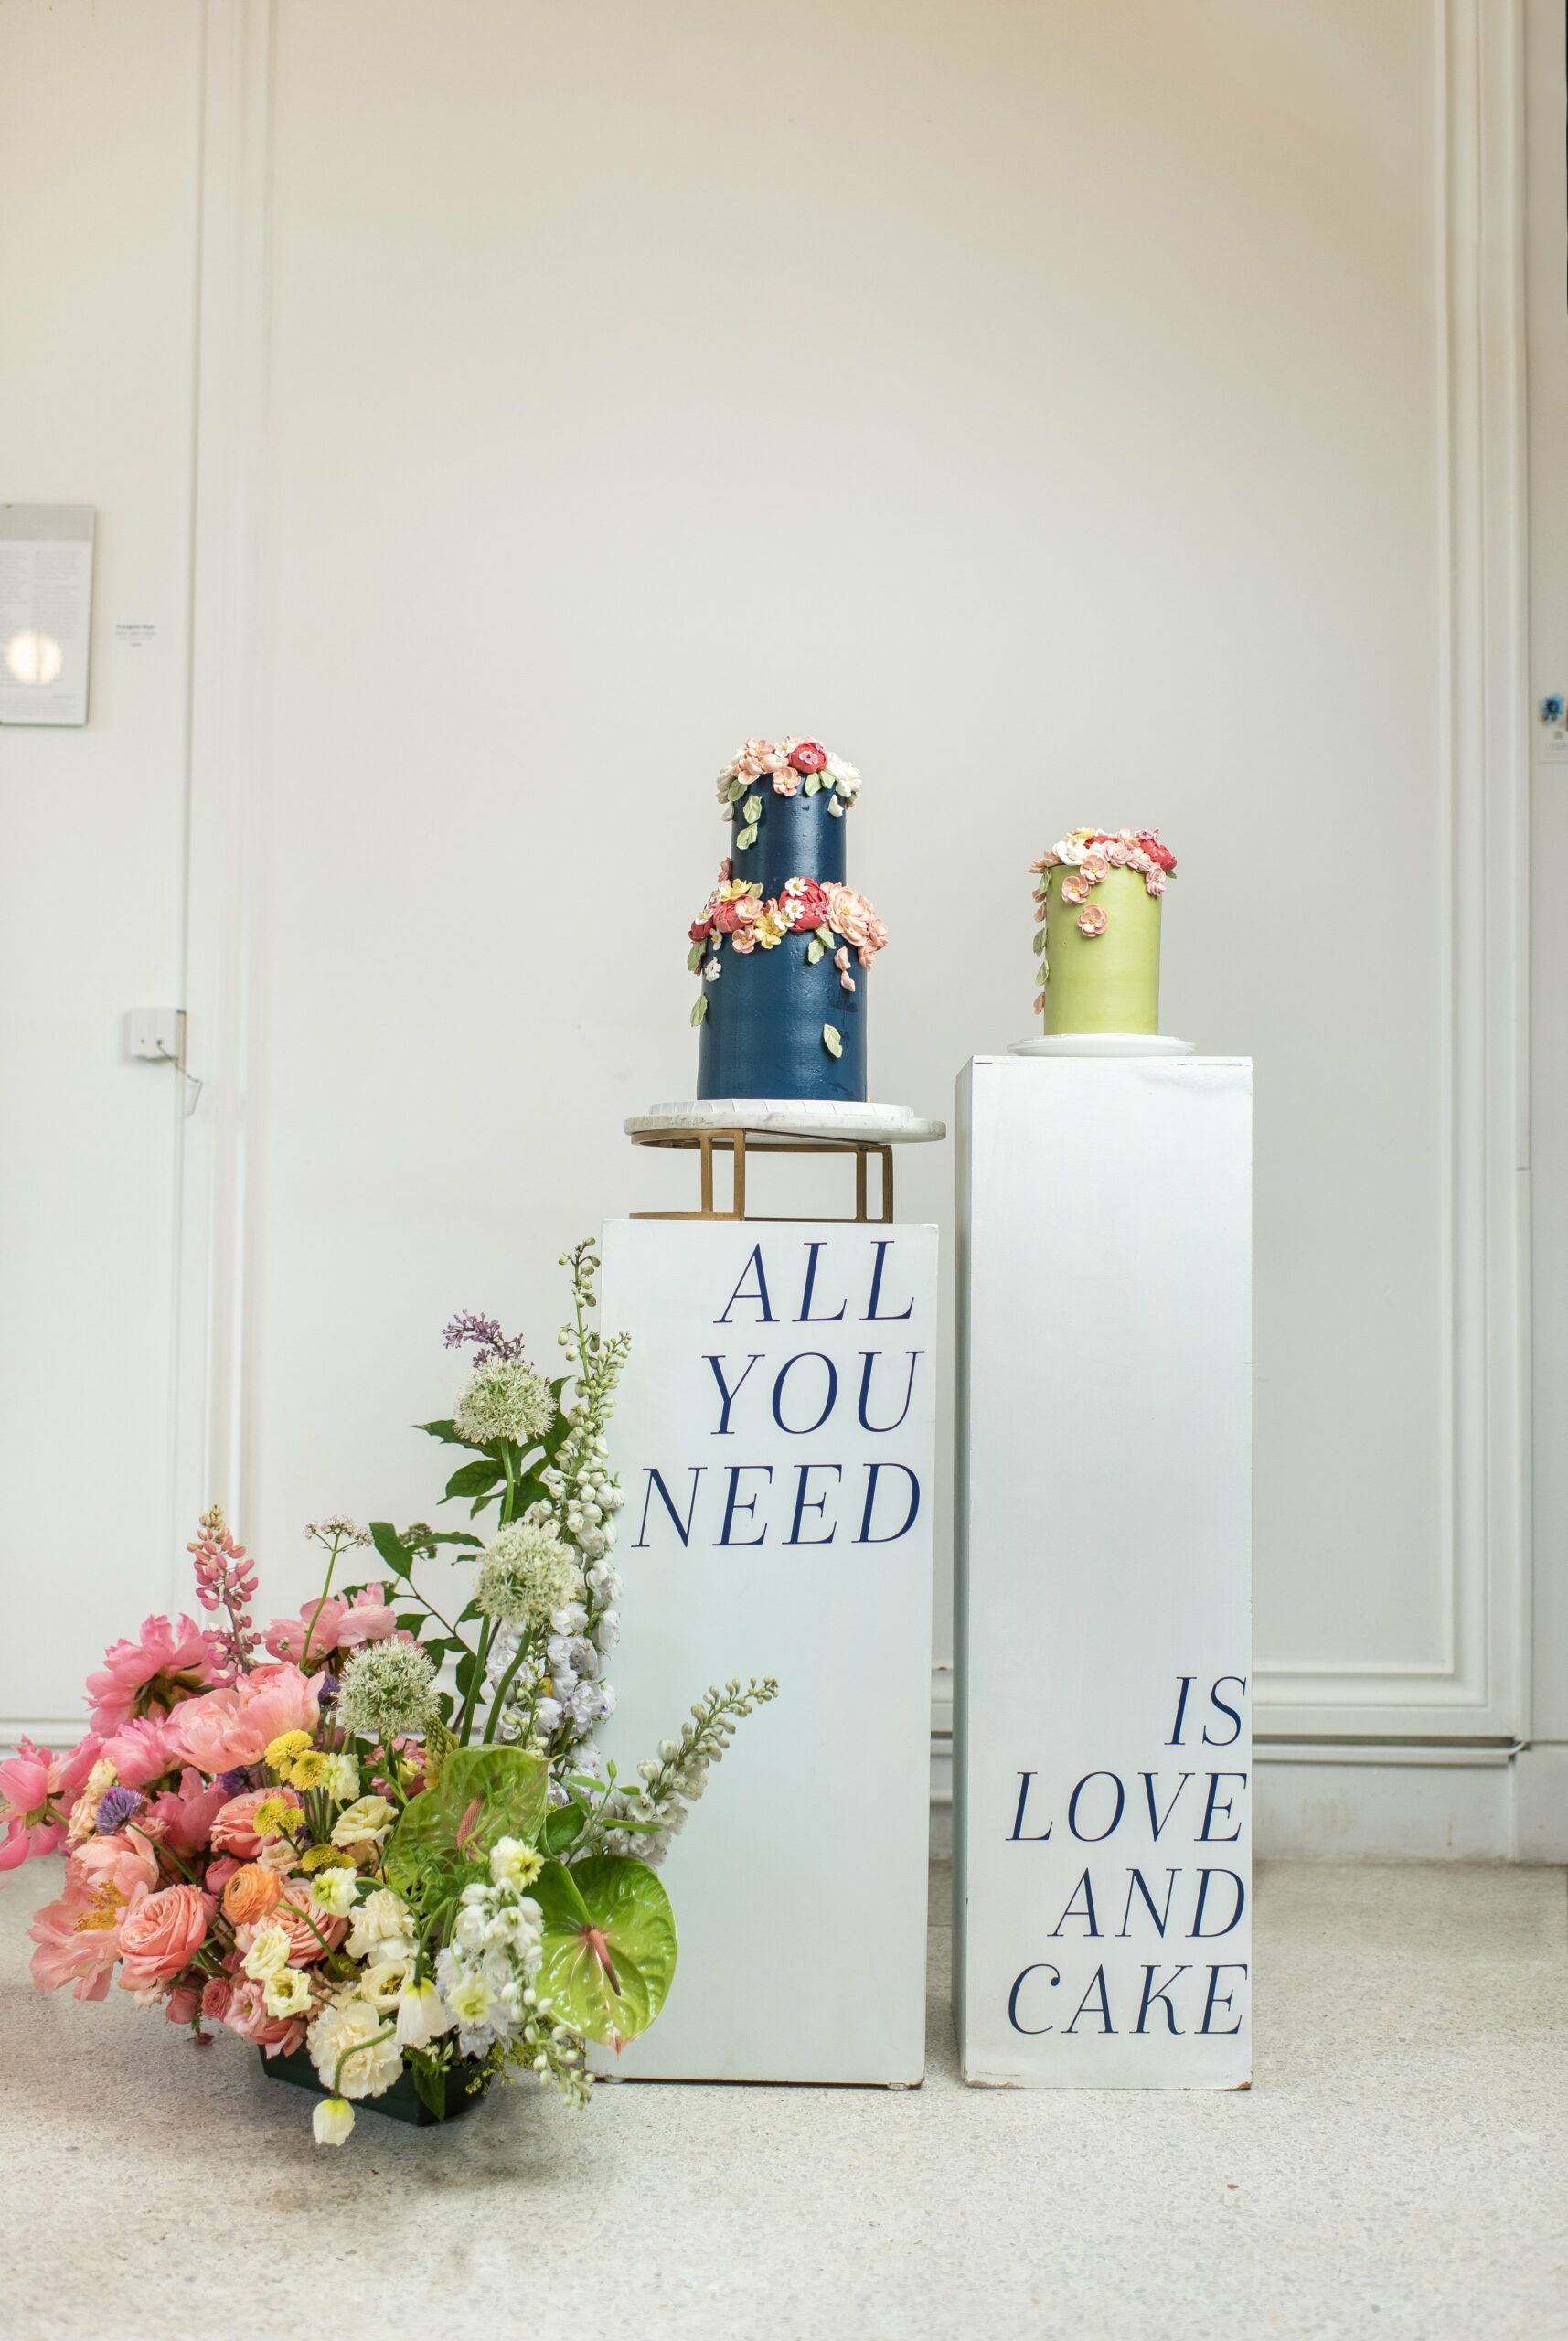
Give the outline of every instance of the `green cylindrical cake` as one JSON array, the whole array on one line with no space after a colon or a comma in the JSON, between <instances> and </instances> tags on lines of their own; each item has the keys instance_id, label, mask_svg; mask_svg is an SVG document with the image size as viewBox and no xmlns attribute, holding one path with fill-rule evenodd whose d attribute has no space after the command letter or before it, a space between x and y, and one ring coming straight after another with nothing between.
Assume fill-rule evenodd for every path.
<instances>
[{"instance_id":1,"label":"green cylindrical cake","mask_svg":"<svg viewBox=\"0 0 1568 2341\"><path fill-rule=\"evenodd\" d=\"M1046 1034L1153 1034L1158 1033L1160 900L1176 859L1153 832L1104 833L1085 829L1072 832L1031 866L1036 878L1040 991L1036 1003Z\"/></svg>"}]
</instances>

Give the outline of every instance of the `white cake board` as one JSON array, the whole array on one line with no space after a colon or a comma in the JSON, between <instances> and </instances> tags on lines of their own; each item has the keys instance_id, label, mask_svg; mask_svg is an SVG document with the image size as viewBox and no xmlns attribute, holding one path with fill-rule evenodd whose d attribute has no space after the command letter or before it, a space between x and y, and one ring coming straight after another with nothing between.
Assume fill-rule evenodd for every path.
<instances>
[{"instance_id":1,"label":"white cake board","mask_svg":"<svg viewBox=\"0 0 1568 2341\"><path fill-rule=\"evenodd\" d=\"M679 1934L678 1971L660 2019L618 2058L596 2051L595 2067L627 2079L912 2085L923 2075L930 1772L931 1614L939 1308L934 1225L678 1221L613 1220L603 1230L601 1324L632 1335L612 1429L612 1456L624 1492L615 1548L623 1634L608 1669L618 1705L598 1739L625 1772L673 1735L709 1684L773 1674L781 1694L744 1721L664 1865Z\"/></svg>"},{"instance_id":2,"label":"white cake board","mask_svg":"<svg viewBox=\"0 0 1568 2341\"><path fill-rule=\"evenodd\" d=\"M645 1114L629 1117L624 1127L630 1137L654 1133L741 1128L748 1134L823 1138L880 1144L933 1142L946 1137L946 1123L924 1117L901 1106L875 1103L750 1098L658 1102Z\"/></svg>"},{"instance_id":3,"label":"white cake board","mask_svg":"<svg viewBox=\"0 0 1568 2341\"><path fill-rule=\"evenodd\" d=\"M955 2002L963 2078L971 2084L1057 2088L1243 2088L1250 2079L1250 1751L1251 1064L1243 1058L1033 1062L1003 1055L976 1058L959 1082L958 1644L955 1671Z\"/></svg>"},{"instance_id":4,"label":"white cake board","mask_svg":"<svg viewBox=\"0 0 1568 2341\"><path fill-rule=\"evenodd\" d=\"M1009 1044L1008 1053L1023 1057L1171 1058L1191 1056L1196 1044L1171 1036L1115 1033L1064 1033L1051 1035L1040 1034Z\"/></svg>"}]
</instances>

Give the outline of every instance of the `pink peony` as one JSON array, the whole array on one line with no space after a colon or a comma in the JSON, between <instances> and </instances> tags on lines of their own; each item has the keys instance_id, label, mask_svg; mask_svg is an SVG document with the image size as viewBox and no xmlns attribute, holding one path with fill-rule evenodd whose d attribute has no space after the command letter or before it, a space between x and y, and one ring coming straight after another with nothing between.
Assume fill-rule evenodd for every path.
<instances>
[{"instance_id":1,"label":"pink peony","mask_svg":"<svg viewBox=\"0 0 1568 2341\"><path fill-rule=\"evenodd\" d=\"M215 1850L232 1854L242 1861L254 1860L265 1840L257 1833L254 1824L255 1812L263 1801L280 1800L298 1807L299 1800L294 1791L286 1788L267 1788L240 1794L222 1804L209 1825L209 1843Z\"/></svg>"},{"instance_id":2,"label":"pink peony","mask_svg":"<svg viewBox=\"0 0 1568 2341\"><path fill-rule=\"evenodd\" d=\"M120 1955L120 1929L130 1903L110 1878L93 1882L73 1861L68 1865L64 1895L39 1910L28 1932L37 1948L31 1961L31 1976L37 1990L52 1993L69 1981L78 2000L101 2000L106 1996L113 1967Z\"/></svg>"},{"instance_id":3,"label":"pink peony","mask_svg":"<svg viewBox=\"0 0 1568 2341\"><path fill-rule=\"evenodd\" d=\"M268 1744L287 1731L302 1729L314 1734L319 1716L318 1687L293 1663L258 1667L233 1687L211 1691L181 1705L170 1721L172 1741L178 1752L208 1776L260 1761Z\"/></svg>"},{"instance_id":4,"label":"pink peony","mask_svg":"<svg viewBox=\"0 0 1568 2341\"><path fill-rule=\"evenodd\" d=\"M101 1750L98 1736L90 1733L77 1747L58 1757L23 1737L14 1756L0 1764L0 1826L5 1833L0 1843L0 1872L20 1866L29 1856L57 1850L65 1839L71 1809Z\"/></svg>"},{"instance_id":5,"label":"pink peony","mask_svg":"<svg viewBox=\"0 0 1568 2341\"><path fill-rule=\"evenodd\" d=\"M187 1967L206 1937L215 1908L214 1899L194 1885L181 1882L150 1893L134 1901L120 1924L119 1936L123 1962L119 1981L122 1989L142 1992L172 1980Z\"/></svg>"},{"instance_id":6,"label":"pink peony","mask_svg":"<svg viewBox=\"0 0 1568 2341\"><path fill-rule=\"evenodd\" d=\"M114 1765L120 1785L138 1790L176 1768L179 1759L170 1738L167 1722L162 1715L141 1716L120 1726L104 1739L101 1751L102 1758Z\"/></svg>"},{"instance_id":7,"label":"pink peony","mask_svg":"<svg viewBox=\"0 0 1568 2341\"><path fill-rule=\"evenodd\" d=\"M187 1856L207 1851L213 1820L229 1800L227 1790L218 1782L208 1783L194 1768L187 1767L182 1771L177 1788L168 1789L150 1802L138 1818L138 1826L168 1845L173 1853Z\"/></svg>"},{"instance_id":8,"label":"pink peony","mask_svg":"<svg viewBox=\"0 0 1568 2341\"><path fill-rule=\"evenodd\" d=\"M348 1650L399 1636L395 1614L386 1602L383 1585L375 1582L361 1588L351 1602L334 1596L305 1605L299 1618L275 1620L265 1631L265 1646L277 1657L299 1663L303 1660L307 1636L312 1661L340 1649Z\"/></svg>"},{"instance_id":9,"label":"pink peony","mask_svg":"<svg viewBox=\"0 0 1568 2341\"><path fill-rule=\"evenodd\" d=\"M134 1716L155 1712L165 1713L206 1687L212 1678L209 1637L186 1615L175 1621L159 1615L144 1619L140 1641L121 1641L106 1651L104 1668L88 1677L86 1689L92 1705L91 1720L95 1730L106 1734Z\"/></svg>"},{"instance_id":10,"label":"pink peony","mask_svg":"<svg viewBox=\"0 0 1568 2341\"><path fill-rule=\"evenodd\" d=\"M244 2040L263 2048L268 2057L291 2053L301 2046L304 2038L308 2020L303 2017L277 2017L266 2009L261 1983L241 1976L233 1980L225 2007L208 2006L204 1994L204 2012L219 2020Z\"/></svg>"},{"instance_id":11,"label":"pink peony","mask_svg":"<svg viewBox=\"0 0 1568 2341\"><path fill-rule=\"evenodd\" d=\"M149 1892L158 1884L158 1867L154 1849L141 1837L127 1831L106 1836L94 1836L77 1848L71 1858L70 1871L92 1887L110 1885L127 1907L139 1892Z\"/></svg>"}]
</instances>

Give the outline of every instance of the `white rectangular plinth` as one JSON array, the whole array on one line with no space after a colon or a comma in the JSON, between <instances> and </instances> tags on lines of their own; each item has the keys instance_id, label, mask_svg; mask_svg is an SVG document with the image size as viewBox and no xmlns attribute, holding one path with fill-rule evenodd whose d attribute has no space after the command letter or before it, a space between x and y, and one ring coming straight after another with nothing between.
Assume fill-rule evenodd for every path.
<instances>
[{"instance_id":1,"label":"white rectangular plinth","mask_svg":"<svg viewBox=\"0 0 1568 2341\"><path fill-rule=\"evenodd\" d=\"M633 1337L611 1438L625 1496L616 1548L624 1637L608 1670L619 1700L603 1743L626 1771L677 1732L693 1700L732 1676L776 1675L781 1695L742 1724L665 1865L680 1936L679 1971L663 2015L615 2067L626 2078L912 2084L923 2075L936 1275L934 1226L651 1221L613 1222L604 1229L602 1323Z\"/></svg>"},{"instance_id":2,"label":"white rectangular plinth","mask_svg":"<svg viewBox=\"0 0 1568 2341\"><path fill-rule=\"evenodd\" d=\"M976 1059L959 1081L958 1639L955 1747L955 2003L964 2079L977 2085L1240 2088L1250 2080L1250 1774L1251 1066L1246 1059Z\"/></svg>"}]
</instances>

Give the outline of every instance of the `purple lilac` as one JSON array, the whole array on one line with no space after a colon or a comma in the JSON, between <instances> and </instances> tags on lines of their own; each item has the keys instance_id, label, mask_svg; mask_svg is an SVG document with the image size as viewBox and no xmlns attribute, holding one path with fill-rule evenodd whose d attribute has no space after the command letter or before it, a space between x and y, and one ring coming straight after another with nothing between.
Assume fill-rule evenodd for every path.
<instances>
[{"instance_id":1,"label":"purple lilac","mask_svg":"<svg viewBox=\"0 0 1568 2341\"><path fill-rule=\"evenodd\" d=\"M233 1797L246 1792L257 1784L251 1768L240 1766L227 1770L218 1776L216 1784L223 1789L229 1796Z\"/></svg>"},{"instance_id":2,"label":"purple lilac","mask_svg":"<svg viewBox=\"0 0 1568 2341\"><path fill-rule=\"evenodd\" d=\"M469 1311L460 1311L443 1330L443 1344L449 1348L460 1348L471 1342L475 1346L472 1364L475 1371L495 1360L511 1361L522 1357L524 1347L522 1336L507 1337L503 1331L497 1320Z\"/></svg>"}]
</instances>

